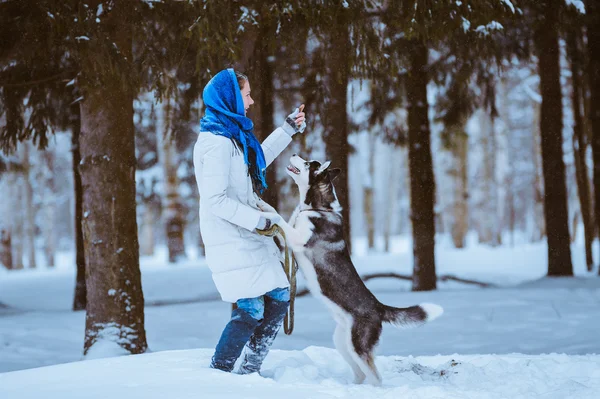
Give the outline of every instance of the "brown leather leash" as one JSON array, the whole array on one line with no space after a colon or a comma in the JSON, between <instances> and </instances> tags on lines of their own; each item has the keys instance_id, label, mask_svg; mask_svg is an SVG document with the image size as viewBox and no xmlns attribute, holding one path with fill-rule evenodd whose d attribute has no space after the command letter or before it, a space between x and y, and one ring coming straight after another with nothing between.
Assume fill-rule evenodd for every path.
<instances>
[{"instance_id":1,"label":"brown leather leash","mask_svg":"<svg viewBox=\"0 0 600 399\"><path fill-rule=\"evenodd\" d=\"M284 231L277 225L275 224L267 230L263 230L255 229L259 234L264 236L273 237L279 234L283 238L285 250L284 271L288 279L290 286L290 302L284 321L284 331L286 335L291 335L294 328L294 304L297 290L296 277L297 267L293 253L290 253Z\"/></svg>"}]
</instances>

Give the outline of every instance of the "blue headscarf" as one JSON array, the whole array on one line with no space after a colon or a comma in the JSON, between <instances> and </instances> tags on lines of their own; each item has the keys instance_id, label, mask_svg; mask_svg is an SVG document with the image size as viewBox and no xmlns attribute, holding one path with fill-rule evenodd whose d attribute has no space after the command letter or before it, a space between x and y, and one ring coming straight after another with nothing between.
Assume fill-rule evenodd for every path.
<instances>
[{"instance_id":1,"label":"blue headscarf","mask_svg":"<svg viewBox=\"0 0 600 399\"><path fill-rule=\"evenodd\" d=\"M244 159L253 182L253 187L261 193L267 188L266 179L266 162L261 145L253 133L253 122L245 116L244 105L239 85L234 70L230 68L219 72L208 82L203 91L203 100L206 108L205 115L200 122L201 131L206 131L232 139L237 145L242 147L244 152Z\"/></svg>"}]
</instances>

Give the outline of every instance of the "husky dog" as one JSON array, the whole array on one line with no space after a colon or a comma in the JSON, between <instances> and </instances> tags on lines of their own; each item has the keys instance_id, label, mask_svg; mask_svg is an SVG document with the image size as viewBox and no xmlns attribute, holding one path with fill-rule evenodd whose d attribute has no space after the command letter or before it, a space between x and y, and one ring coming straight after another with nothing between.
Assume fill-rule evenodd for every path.
<instances>
[{"instance_id":1,"label":"husky dog","mask_svg":"<svg viewBox=\"0 0 600 399\"><path fill-rule=\"evenodd\" d=\"M374 361L374 350L380 338L383 321L399 327L417 326L434 319L442 314L443 310L440 306L426 303L405 308L397 308L382 304L367 288L357 272L351 260L343 234L343 223L340 206L332 182L340 173L340 169L329 169L330 162L306 161L295 154L291 157L287 171L300 189L300 203L293 213L288 224L284 221L278 222L283 231L312 294L323 301L330 310L337 325L333 337L336 348L353 370L355 383L360 384L366 379L373 385L381 385L381 379ZM275 210L261 200L258 205L266 211L275 212Z\"/></svg>"}]
</instances>

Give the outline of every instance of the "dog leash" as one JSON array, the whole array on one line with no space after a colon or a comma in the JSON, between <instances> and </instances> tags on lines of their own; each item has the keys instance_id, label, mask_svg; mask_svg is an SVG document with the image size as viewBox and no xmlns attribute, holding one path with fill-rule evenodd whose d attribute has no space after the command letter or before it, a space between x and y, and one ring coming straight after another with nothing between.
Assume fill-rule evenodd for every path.
<instances>
[{"instance_id":1,"label":"dog leash","mask_svg":"<svg viewBox=\"0 0 600 399\"><path fill-rule=\"evenodd\" d=\"M284 271L290 285L290 303L284 321L284 331L286 335L291 335L294 328L294 305L296 294L296 275L297 267L295 261L294 255L290 253L284 231L277 225L275 224L267 230L255 229L259 234L264 236L273 237L280 233L284 241L285 252L284 267Z\"/></svg>"}]
</instances>

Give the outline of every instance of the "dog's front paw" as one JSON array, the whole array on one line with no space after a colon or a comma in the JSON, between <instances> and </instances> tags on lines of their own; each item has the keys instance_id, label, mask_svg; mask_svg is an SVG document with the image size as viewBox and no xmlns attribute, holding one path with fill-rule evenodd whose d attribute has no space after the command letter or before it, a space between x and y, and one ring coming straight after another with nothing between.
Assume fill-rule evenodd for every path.
<instances>
[{"instance_id":1,"label":"dog's front paw","mask_svg":"<svg viewBox=\"0 0 600 399\"><path fill-rule=\"evenodd\" d=\"M256 203L256 204L260 210L264 212L268 212L277 213L277 212L274 208L259 197L254 192L254 196Z\"/></svg>"}]
</instances>

